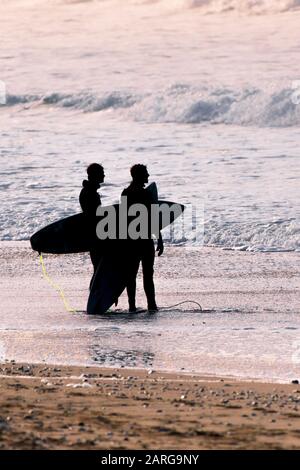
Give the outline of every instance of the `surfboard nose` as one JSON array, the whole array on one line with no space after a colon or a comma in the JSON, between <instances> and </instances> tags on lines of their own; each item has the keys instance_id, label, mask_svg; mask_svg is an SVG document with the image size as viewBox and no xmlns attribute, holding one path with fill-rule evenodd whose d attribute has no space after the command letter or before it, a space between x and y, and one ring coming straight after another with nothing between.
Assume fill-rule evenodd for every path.
<instances>
[{"instance_id":1,"label":"surfboard nose","mask_svg":"<svg viewBox=\"0 0 300 470\"><path fill-rule=\"evenodd\" d=\"M36 233L32 235L30 239L31 248L35 251L40 252L39 248L39 244L38 242L39 238Z\"/></svg>"}]
</instances>

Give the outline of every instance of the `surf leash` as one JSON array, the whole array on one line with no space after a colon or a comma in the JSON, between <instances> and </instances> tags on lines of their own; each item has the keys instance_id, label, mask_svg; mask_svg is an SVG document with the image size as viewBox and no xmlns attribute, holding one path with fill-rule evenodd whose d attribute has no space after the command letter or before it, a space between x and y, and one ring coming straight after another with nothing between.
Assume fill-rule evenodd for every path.
<instances>
[{"instance_id":1,"label":"surf leash","mask_svg":"<svg viewBox=\"0 0 300 470\"><path fill-rule=\"evenodd\" d=\"M203 310L201 304L195 301L191 300L187 300L180 302L176 304L169 306L163 306L159 308L160 311L167 310L174 308L183 304L188 303L194 304L198 306L199 310L200 311L202 312ZM196 309L195 311L197 311Z\"/></svg>"},{"instance_id":2,"label":"surf leash","mask_svg":"<svg viewBox=\"0 0 300 470\"><path fill-rule=\"evenodd\" d=\"M59 294L61 298L65 308L67 312L73 313L77 311L70 307L70 305L65 295L63 290L58 284L54 282L47 272L42 254L40 252L39 257L40 262L42 269L42 270L44 277L50 286L56 290ZM187 303L195 304L202 313L203 310L201 304L195 301L191 300L186 300L176 304L168 306L163 306L159 308L160 311L169 310L176 307L184 304ZM108 313L112 313L115 311L112 311Z\"/></svg>"},{"instance_id":3,"label":"surf leash","mask_svg":"<svg viewBox=\"0 0 300 470\"><path fill-rule=\"evenodd\" d=\"M76 311L75 310L71 308L65 296L63 289L51 279L47 272L42 254L40 252L39 257L39 258L42 269L43 274L45 279L46 279L50 286L54 288L59 294L63 302L65 309L69 312L73 313Z\"/></svg>"}]
</instances>

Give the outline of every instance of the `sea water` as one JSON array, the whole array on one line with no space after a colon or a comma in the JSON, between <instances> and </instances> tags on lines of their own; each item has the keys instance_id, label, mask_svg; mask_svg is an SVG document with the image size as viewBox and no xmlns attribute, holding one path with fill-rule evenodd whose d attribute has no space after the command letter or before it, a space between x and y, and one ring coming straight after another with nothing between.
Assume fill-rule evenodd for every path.
<instances>
[{"instance_id":1,"label":"sea water","mask_svg":"<svg viewBox=\"0 0 300 470\"><path fill-rule=\"evenodd\" d=\"M0 0L1 43L0 62L0 78L5 95L0 108L1 167L0 194L0 240L25 240L42 225L79 211L78 197L86 166L92 162L103 162L107 178L101 190L103 205L117 201L123 188L128 184L130 165L139 162L147 164L152 180L157 182L161 197L204 208L205 245L262 251L299 250L299 205L300 43L300 2L289 0L160 0L156 1L120 0ZM182 244L187 236L177 242Z\"/></svg>"},{"instance_id":2,"label":"sea water","mask_svg":"<svg viewBox=\"0 0 300 470\"><path fill-rule=\"evenodd\" d=\"M0 263L4 271L1 304L5 311L1 323L1 339L7 358L22 361L89 364L150 368L288 381L299 376L299 302L297 298L297 254L263 253L273 251L299 251L300 107L300 1L293 0L0 0L0 205L0 239L12 245L13 241L26 240L43 225L80 211L78 198L87 165L92 162L104 163L106 182L100 190L103 204L115 202L130 179L129 168L134 163L147 163L151 181L158 183L160 197L195 206L204 217L204 244L228 249L258 251L240 258L238 253L204 256L196 251L192 261L187 255L186 245L197 243L188 237L177 240L182 254L177 269L183 279L179 282L175 275L171 248L155 265L166 271L156 281L159 305L167 303L169 291L176 287L175 301L190 299L200 301L205 311L201 313L179 308L150 315L93 318L66 313L58 295L41 279L30 277L41 268L37 264L29 269L27 256L21 267L8 257ZM76 281L84 266L79 258L74 272L74 258L62 257L51 274L55 281L61 269L65 269L65 284L60 281L71 304L85 309L89 281ZM25 281L6 279L10 274L17 275L20 269ZM271 256L270 278L262 279ZM252 303L242 304L245 292ZM73 273L74 285L69 286L68 279ZM19 291L25 296L20 306Z\"/></svg>"}]
</instances>

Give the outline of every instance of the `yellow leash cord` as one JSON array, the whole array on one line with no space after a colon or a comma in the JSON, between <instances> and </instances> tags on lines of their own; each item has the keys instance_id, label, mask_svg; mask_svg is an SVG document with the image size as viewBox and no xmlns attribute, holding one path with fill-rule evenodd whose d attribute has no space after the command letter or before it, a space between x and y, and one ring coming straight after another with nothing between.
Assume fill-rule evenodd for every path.
<instances>
[{"instance_id":1,"label":"yellow leash cord","mask_svg":"<svg viewBox=\"0 0 300 470\"><path fill-rule=\"evenodd\" d=\"M53 287L59 294L61 298L65 308L67 312L74 313L76 312L76 310L70 307L69 303L65 296L64 292L60 286L51 279L47 272L42 254L40 252L39 257L40 262L42 269L42 270L44 277L51 287ZM192 303L196 304L199 308L199 312L203 311L202 307L199 303L192 300L187 300L171 306L160 307L160 311L164 311L168 310L185 303ZM108 310L109 313L112 313L114 311Z\"/></svg>"},{"instance_id":2,"label":"yellow leash cord","mask_svg":"<svg viewBox=\"0 0 300 470\"><path fill-rule=\"evenodd\" d=\"M44 261L42 254L40 254L39 257L44 277L46 279L50 286L54 288L59 294L63 302L64 306L67 311L72 313L76 311L75 310L71 308L65 296L64 292L60 286L53 281L47 273Z\"/></svg>"}]
</instances>

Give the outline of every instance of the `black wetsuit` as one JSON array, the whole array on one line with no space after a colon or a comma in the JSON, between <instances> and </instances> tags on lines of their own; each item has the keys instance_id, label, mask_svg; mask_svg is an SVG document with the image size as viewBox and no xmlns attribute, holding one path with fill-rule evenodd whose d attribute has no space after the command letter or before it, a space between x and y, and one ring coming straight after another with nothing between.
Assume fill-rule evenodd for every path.
<instances>
[{"instance_id":1,"label":"black wetsuit","mask_svg":"<svg viewBox=\"0 0 300 470\"><path fill-rule=\"evenodd\" d=\"M154 270L155 251L154 242L151 236L150 223L149 225L150 217L148 220L148 239L130 240L132 256L130 262L130 271L129 280L127 284L127 290L129 305L129 309L134 310L135 308L136 286L136 279L140 263L142 261L143 275L143 285L147 300L149 310L156 309L155 290L153 278ZM122 191L122 196L127 196L127 203L129 208L133 204L144 204L150 211L151 207L151 199L146 190L131 183L132 184Z\"/></svg>"},{"instance_id":2,"label":"black wetsuit","mask_svg":"<svg viewBox=\"0 0 300 470\"><path fill-rule=\"evenodd\" d=\"M79 200L82 210L86 214L92 219L96 217L96 211L99 205L101 205L101 200L100 196L97 191L98 187L88 180L84 180L82 184L82 189L80 193ZM94 274L96 270L101 259L101 255L97 249L91 249L90 254L91 259L94 269ZM90 286L93 280L93 275Z\"/></svg>"}]
</instances>

